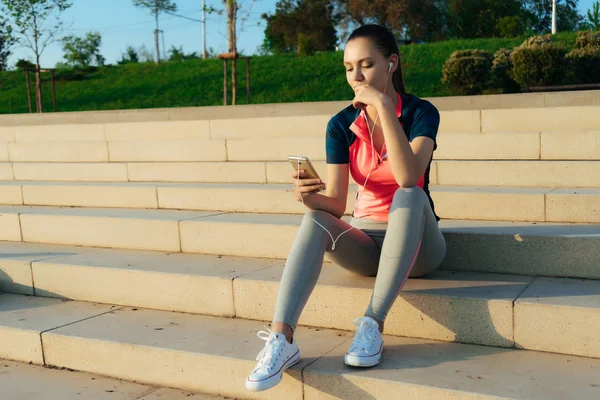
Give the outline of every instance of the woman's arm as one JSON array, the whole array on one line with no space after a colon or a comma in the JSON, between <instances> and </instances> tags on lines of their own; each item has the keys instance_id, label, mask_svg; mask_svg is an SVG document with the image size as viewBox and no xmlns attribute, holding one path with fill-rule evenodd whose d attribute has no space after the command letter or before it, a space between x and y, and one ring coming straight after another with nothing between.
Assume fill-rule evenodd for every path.
<instances>
[{"instance_id":1,"label":"woman's arm","mask_svg":"<svg viewBox=\"0 0 600 400\"><path fill-rule=\"evenodd\" d=\"M385 140L388 158L394 178L400 187L407 187L414 186L419 180L426 170L432 155L434 147L434 142L431 138L423 136L417 137L410 143L399 121L393 104L386 95L384 97L376 106Z\"/></svg>"},{"instance_id":2,"label":"woman's arm","mask_svg":"<svg viewBox=\"0 0 600 400\"><path fill-rule=\"evenodd\" d=\"M313 191L303 192L303 181L301 178L297 188L297 175L295 171L293 175L295 191L298 202L304 200L304 205L308 208L314 210L322 210L328 212L336 217L341 218L344 214L346 209L349 183L349 164L327 164L327 169L328 183L326 186L326 191L324 195Z\"/></svg>"}]
</instances>

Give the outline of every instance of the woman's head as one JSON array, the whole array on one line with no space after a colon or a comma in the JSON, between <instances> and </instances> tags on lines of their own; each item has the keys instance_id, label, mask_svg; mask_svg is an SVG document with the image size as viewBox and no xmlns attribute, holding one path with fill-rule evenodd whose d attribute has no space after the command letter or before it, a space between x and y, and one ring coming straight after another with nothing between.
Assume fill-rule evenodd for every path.
<instances>
[{"instance_id":1,"label":"woman's head","mask_svg":"<svg viewBox=\"0 0 600 400\"><path fill-rule=\"evenodd\" d=\"M398 46L394 36L388 29L380 25L363 25L352 32L346 43L344 53L344 64L347 71L346 75L348 83L353 87L367 83L382 92L390 77L396 90L402 94L406 94L399 55ZM390 62L394 63L389 73Z\"/></svg>"}]
</instances>

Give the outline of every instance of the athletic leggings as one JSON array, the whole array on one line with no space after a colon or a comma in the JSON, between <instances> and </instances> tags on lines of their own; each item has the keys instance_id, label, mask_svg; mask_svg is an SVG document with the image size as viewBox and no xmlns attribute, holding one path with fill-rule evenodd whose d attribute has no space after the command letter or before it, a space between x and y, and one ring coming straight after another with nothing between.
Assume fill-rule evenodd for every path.
<instances>
[{"instance_id":1,"label":"athletic leggings","mask_svg":"<svg viewBox=\"0 0 600 400\"><path fill-rule=\"evenodd\" d=\"M354 273L365 276L376 276L373 293L365 314L375 319L383 322L408 277L418 277L428 274L440 264L446 254L446 244L425 192L420 187L400 188L395 192L387 223L361 218L353 218L350 224L324 211L309 211L305 214L285 266L278 294L276 309L273 322L283 322L295 330L302 311L318 280L326 252L332 262ZM329 230L334 238L352 226L356 227L345 234L336 242L335 250L331 251L332 241L328 233L311 219L317 221Z\"/></svg>"}]
</instances>

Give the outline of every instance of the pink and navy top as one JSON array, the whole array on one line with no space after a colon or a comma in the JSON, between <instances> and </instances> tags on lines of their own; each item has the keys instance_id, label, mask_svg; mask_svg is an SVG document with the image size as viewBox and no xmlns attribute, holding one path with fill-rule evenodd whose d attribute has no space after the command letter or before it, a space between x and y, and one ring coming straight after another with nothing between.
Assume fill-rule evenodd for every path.
<instances>
[{"instance_id":1,"label":"pink and navy top","mask_svg":"<svg viewBox=\"0 0 600 400\"><path fill-rule=\"evenodd\" d=\"M365 112L350 105L330 119L326 132L326 159L328 164L350 164L350 172L352 177L359 186L359 192L362 192L359 203L355 206L353 216L357 218L366 218L387 222L390 207L395 192L399 187L393 176L389 163L387 159L384 146L381 154L376 150L372 150ZM426 136L434 140L434 151L437 147L436 138L440 121L440 115L434 105L413 95L402 95L398 92L398 105L396 111L397 115L409 142L420 136ZM419 180L417 185L424 190L428 197L435 216L434 204L429 191L430 160L424 175ZM374 152L373 167L365 188L363 185L371 167Z\"/></svg>"}]
</instances>

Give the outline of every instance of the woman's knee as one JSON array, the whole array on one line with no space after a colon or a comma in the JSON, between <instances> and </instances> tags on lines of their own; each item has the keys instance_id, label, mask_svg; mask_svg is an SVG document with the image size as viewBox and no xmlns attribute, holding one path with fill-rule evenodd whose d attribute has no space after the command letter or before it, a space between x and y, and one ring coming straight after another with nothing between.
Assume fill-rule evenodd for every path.
<instances>
[{"instance_id":1,"label":"woman's knee","mask_svg":"<svg viewBox=\"0 0 600 400\"><path fill-rule=\"evenodd\" d=\"M410 187L405 187L407 188L402 187L398 188L395 192L393 200L395 202L414 201L418 201L427 200L427 196L423 189L417 186Z\"/></svg>"},{"instance_id":2,"label":"woman's knee","mask_svg":"<svg viewBox=\"0 0 600 400\"><path fill-rule=\"evenodd\" d=\"M423 210L427 205L429 200L425 192L419 187L415 186L413 187L403 188L399 188L395 191L392 203L390 207L390 213L397 209L412 209Z\"/></svg>"},{"instance_id":3,"label":"woman's knee","mask_svg":"<svg viewBox=\"0 0 600 400\"><path fill-rule=\"evenodd\" d=\"M323 223L327 223L337 218L328 212L321 210L309 210L304 215L305 219L308 219L312 221L316 221L323 224Z\"/></svg>"},{"instance_id":4,"label":"woman's knee","mask_svg":"<svg viewBox=\"0 0 600 400\"><path fill-rule=\"evenodd\" d=\"M305 237L312 237L316 235L320 238L329 238L329 234L326 232L330 231L335 224L336 217L326 211L316 210L308 210L304 215L300 228L301 235ZM324 226L327 230L323 229Z\"/></svg>"}]
</instances>

